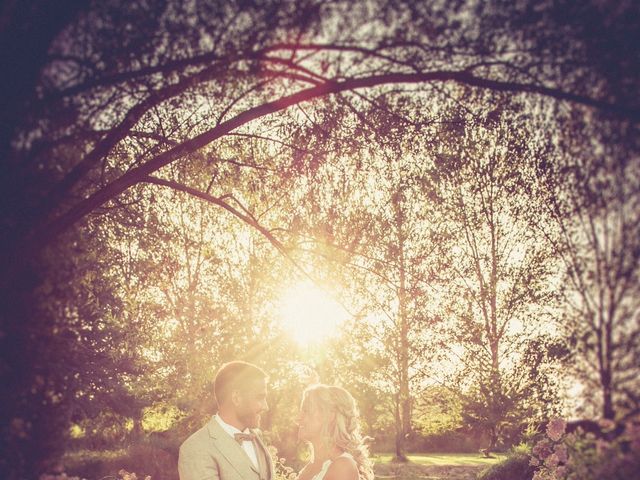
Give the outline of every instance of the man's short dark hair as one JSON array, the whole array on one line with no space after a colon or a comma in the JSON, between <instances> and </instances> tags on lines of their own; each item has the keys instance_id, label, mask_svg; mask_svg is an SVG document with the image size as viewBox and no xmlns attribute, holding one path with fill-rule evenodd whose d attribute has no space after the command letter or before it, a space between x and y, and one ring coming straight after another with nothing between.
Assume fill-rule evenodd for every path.
<instances>
[{"instance_id":1,"label":"man's short dark hair","mask_svg":"<svg viewBox=\"0 0 640 480\"><path fill-rule=\"evenodd\" d=\"M217 404L219 405L225 400L229 398L234 390L245 390L247 386L256 380L266 380L267 376L265 372L257 366L247 362L239 361L232 361L221 366L216 375L214 383L214 392Z\"/></svg>"}]
</instances>

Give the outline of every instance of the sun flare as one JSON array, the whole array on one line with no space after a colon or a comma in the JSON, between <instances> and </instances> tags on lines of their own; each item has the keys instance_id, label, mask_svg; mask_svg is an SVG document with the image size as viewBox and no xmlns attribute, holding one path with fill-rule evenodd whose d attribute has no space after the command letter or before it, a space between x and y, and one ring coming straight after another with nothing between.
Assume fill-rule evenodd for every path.
<instances>
[{"instance_id":1,"label":"sun flare","mask_svg":"<svg viewBox=\"0 0 640 480\"><path fill-rule=\"evenodd\" d=\"M345 308L328 294L310 282L302 282L293 286L282 296L279 308L283 328L300 346L307 346L321 342L335 335L342 324L349 319L350 315Z\"/></svg>"}]
</instances>

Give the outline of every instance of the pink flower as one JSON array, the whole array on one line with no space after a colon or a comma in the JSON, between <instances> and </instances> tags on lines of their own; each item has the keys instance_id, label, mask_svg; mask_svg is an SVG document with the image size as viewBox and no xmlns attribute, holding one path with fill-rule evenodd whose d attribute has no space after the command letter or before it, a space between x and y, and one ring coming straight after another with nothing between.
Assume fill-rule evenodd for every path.
<instances>
[{"instance_id":1,"label":"pink flower","mask_svg":"<svg viewBox=\"0 0 640 480\"><path fill-rule=\"evenodd\" d=\"M122 478L122 480L137 480L137 476L135 473L129 472L123 469L121 469L118 473Z\"/></svg>"},{"instance_id":2,"label":"pink flower","mask_svg":"<svg viewBox=\"0 0 640 480\"><path fill-rule=\"evenodd\" d=\"M532 456L530 459L529 465L534 466L538 466L540 465L540 461L536 457Z\"/></svg>"},{"instance_id":3,"label":"pink flower","mask_svg":"<svg viewBox=\"0 0 640 480\"><path fill-rule=\"evenodd\" d=\"M631 450L636 452L640 452L640 422L632 420L625 422L625 428L623 434L621 438L629 442Z\"/></svg>"},{"instance_id":4,"label":"pink flower","mask_svg":"<svg viewBox=\"0 0 640 480\"><path fill-rule=\"evenodd\" d=\"M631 440L640 440L640 424L633 421L629 421L625 423L625 428L624 433L625 437Z\"/></svg>"},{"instance_id":5,"label":"pink flower","mask_svg":"<svg viewBox=\"0 0 640 480\"><path fill-rule=\"evenodd\" d=\"M555 446L554 451L555 455L557 456L560 463L566 463L568 459L568 455L567 446L563 444L559 444Z\"/></svg>"},{"instance_id":6,"label":"pink flower","mask_svg":"<svg viewBox=\"0 0 640 480\"><path fill-rule=\"evenodd\" d=\"M598 420L598 424L601 429L605 431L609 431L614 429L616 425L614 421L610 419L603 419L605 418Z\"/></svg>"},{"instance_id":7,"label":"pink flower","mask_svg":"<svg viewBox=\"0 0 640 480\"><path fill-rule=\"evenodd\" d=\"M551 440L555 441L559 441L562 436L565 432L566 428L566 422L560 418L556 418L549 421L547 425L546 430L547 435Z\"/></svg>"},{"instance_id":8,"label":"pink flower","mask_svg":"<svg viewBox=\"0 0 640 480\"><path fill-rule=\"evenodd\" d=\"M597 439L595 443L597 454L601 455L609 450L610 446L608 442L604 440L600 439Z\"/></svg>"},{"instance_id":9,"label":"pink flower","mask_svg":"<svg viewBox=\"0 0 640 480\"><path fill-rule=\"evenodd\" d=\"M543 472L540 470L539 470L535 472L532 478L532 480L545 480L545 478Z\"/></svg>"},{"instance_id":10,"label":"pink flower","mask_svg":"<svg viewBox=\"0 0 640 480\"><path fill-rule=\"evenodd\" d=\"M568 474L568 470L566 466L561 466L557 468L555 472L556 476L556 478L560 479L564 479L567 475Z\"/></svg>"},{"instance_id":11,"label":"pink flower","mask_svg":"<svg viewBox=\"0 0 640 480\"><path fill-rule=\"evenodd\" d=\"M546 467L552 468L558 466L559 462L559 460L558 455L554 453L550 455L546 458L544 463Z\"/></svg>"},{"instance_id":12,"label":"pink flower","mask_svg":"<svg viewBox=\"0 0 640 480\"><path fill-rule=\"evenodd\" d=\"M549 456L552 452L552 445L548 439L543 439L534 446L532 451L538 458L543 460Z\"/></svg>"}]
</instances>

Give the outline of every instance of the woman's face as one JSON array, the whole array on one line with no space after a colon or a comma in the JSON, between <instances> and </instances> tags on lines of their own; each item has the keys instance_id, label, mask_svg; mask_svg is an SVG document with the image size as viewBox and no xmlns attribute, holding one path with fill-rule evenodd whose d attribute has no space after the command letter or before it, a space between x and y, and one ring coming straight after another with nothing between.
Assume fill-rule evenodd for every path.
<instances>
[{"instance_id":1,"label":"woman's face","mask_svg":"<svg viewBox=\"0 0 640 480\"><path fill-rule=\"evenodd\" d=\"M315 407L311 403L308 399L303 399L297 421L299 427L298 434L299 440L310 441L320 438L322 430L322 426L323 420L321 412Z\"/></svg>"}]
</instances>

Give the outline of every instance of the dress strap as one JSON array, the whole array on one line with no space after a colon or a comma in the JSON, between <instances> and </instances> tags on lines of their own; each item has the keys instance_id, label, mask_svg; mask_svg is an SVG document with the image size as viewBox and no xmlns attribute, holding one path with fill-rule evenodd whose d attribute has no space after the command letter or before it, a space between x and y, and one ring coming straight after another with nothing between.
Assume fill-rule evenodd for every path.
<instances>
[{"instance_id":1,"label":"dress strap","mask_svg":"<svg viewBox=\"0 0 640 480\"><path fill-rule=\"evenodd\" d=\"M317 474L313 476L311 480L322 480L326 474L332 462L332 460L331 459L327 459L323 464L320 470Z\"/></svg>"},{"instance_id":2,"label":"dress strap","mask_svg":"<svg viewBox=\"0 0 640 480\"><path fill-rule=\"evenodd\" d=\"M328 459L323 463L323 464L319 472L310 479L311 480L323 480L324 477L333 461L334 460ZM336 459L342 457L346 457L353 458L351 454L347 452L343 452L343 453L336 457Z\"/></svg>"}]
</instances>

